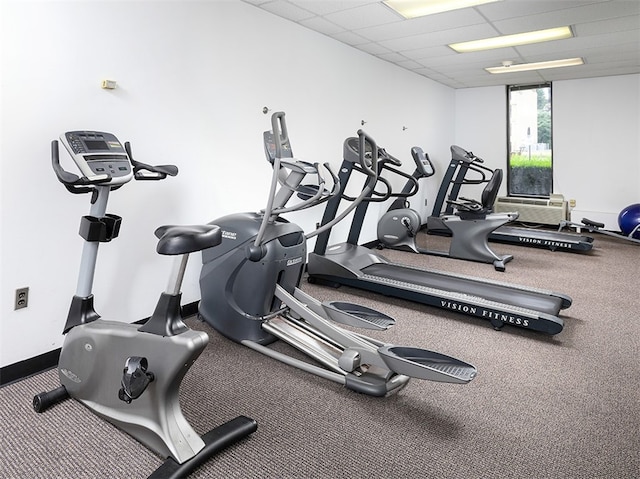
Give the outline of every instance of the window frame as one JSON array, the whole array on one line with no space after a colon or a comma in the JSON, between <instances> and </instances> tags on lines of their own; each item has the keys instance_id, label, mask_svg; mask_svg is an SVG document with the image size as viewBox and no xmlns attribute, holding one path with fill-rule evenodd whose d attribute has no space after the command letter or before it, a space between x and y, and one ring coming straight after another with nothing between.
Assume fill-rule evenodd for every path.
<instances>
[{"instance_id":1,"label":"window frame","mask_svg":"<svg viewBox=\"0 0 640 479\"><path fill-rule=\"evenodd\" d=\"M553 128L554 123L553 118L553 89L552 82L541 82L537 83L514 85L506 85L506 94L507 98L506 107L507 139L506 137L507 147L506 167L507 193L507 197L543 199L548 199L553 192L554 164L553 137L554 137ZM513 193L513 181L511 169L511 131L512 127L511 118L511 91L517 91L538 89L541 88L549 88L550 122L551 122L549 148L551 152L551 169L549 189L549 194L521 193Z\"/></svg>"}]
</instances>

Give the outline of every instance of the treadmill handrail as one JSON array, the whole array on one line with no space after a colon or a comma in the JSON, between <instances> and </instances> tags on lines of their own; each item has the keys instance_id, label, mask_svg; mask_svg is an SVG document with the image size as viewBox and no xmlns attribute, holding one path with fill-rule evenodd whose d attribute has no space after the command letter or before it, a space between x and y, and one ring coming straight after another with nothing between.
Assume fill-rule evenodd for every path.
<instances>
[{"instance_id":1,"label":"treadmill handrail","mask_svg":"<svg viewBox=\"0 0 640 479\"><path fill-rule=\"evenodd\" d=\"M362 191L346 209L332 220L304 236L308 239L318 235L330 229L336 224L343 219L361 203L372 191L378 181L378 149L374 139L361 129L357 132L359 139L359 165L364 173L367 175L368 179ZM365 141L370 144L372 153L371 158L371 165L367 164Z\"/></svg>"}]
</instances>

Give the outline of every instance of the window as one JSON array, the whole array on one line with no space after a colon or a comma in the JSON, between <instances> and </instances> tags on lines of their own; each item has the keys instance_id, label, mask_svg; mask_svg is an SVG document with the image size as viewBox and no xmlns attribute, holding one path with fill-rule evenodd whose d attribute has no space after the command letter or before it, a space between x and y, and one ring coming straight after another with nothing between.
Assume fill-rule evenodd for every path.
<instances>
[{"instance_id":1,"label":"window","mask_svg":"<svg viewBox=\"0 0 640 479\"><path fill-rule=\"evenodd\" d=\"M510 196L549 197L553 190L552 133L552 106L551 84L541 84L543 85L507 86L508 104L508 128L509 154L507 172L507 189Z\"/></svg>"}]
</instances>

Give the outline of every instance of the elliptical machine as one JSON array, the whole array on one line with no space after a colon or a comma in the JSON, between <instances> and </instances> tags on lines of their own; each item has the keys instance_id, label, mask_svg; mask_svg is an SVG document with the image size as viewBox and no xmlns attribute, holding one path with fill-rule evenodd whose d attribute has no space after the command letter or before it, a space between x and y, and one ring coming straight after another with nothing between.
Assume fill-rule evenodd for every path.
<instances>
[{"instance_id":1,"label":"elliptical machine","mask_svg":"<svg viewBox=\"0 0 640 479\"><path fill-rule=\"evenodd\" d=\"M389 345L337 326L333 322L369 329L385 330L395 323L393 319L373 309L345 302L321 302L300 290L299 285L304 271L307 239L325 231L346 216L369 193L370 187L332 223L305 235L300 227L282 218L281 214L309 208L325 202L339 191L339 182L328 166L324 165L334 181L330 191L326 189L320 166L295 159L291 150L284 113L276 112L271 117L272 132L264 132L265 152L273 167L270 191L266 207L263 211L228 215L213 222L222 228L222 245L202 251L203 266L200 278L201 297L199 312L203 319L224 336L282 362L343 385L349 389L374 396L386 396L405 386L411 377L428 380L464 384L475 378L476 370L472 365L445 355L417 348ZM377 151L374 140L359 130L360 163L374 185L377 179L377 155L365 155L365 142L374 146L369 151ZM285 355L267 346L279 339L296 348L317 362L320 366ZM285 206L295 193L303 200L293 205ZM301 184L307 176L317 180L311 185Z\"/></svg>"},{"instance_id":2,"label":"elliptical machine","mask_svg":"<svg viewBox=\"0 0 640 479\"><path fill-rule=\"evenodd\" d=\"M418 248L415 235L425 226L418 212L410 207L408 198L416 194L419 188L418 179L432 176L435 172L433 165L428 157L420 147L412 147L411 153L417 168L410 176L388 165L400 166L401 162L380 148L383 158L378 161L381 170L388 170L408 180L400 193L392 193L388 196L397 198L378 222L377 235L380 246L400 250L492 264L497 271L505 271L507 263L513 259L513 255L499 255L492 250L488 244L488 237L494 230L506 223L513 221L518 217L518 213L492 213L491 209L497 195L502 177L502 170L496 170L484 189L481 202L472 199L460 198L464 201L448 201L457 210L440 218L441 224L446 227L452 237L448 252ZM450 148L455 155L461 149L454 145Z\"/></svg>"},{"instance_id":3,"label":"elliptical machine","mask_svg":"<svg viewBox=\"0 0 640 479\"><path fill-rule=\"evenodd\" d=\"M174 165L152 166L134 161L128 141L123 146L113 134L93 131L73 131L61 135L60 139L75 162L82 176L64 170L60 164L58 141L54 140L51 149L53 168L60 182L73 194L91 193L90 215L82 217L79 234L85 240L78 283L63 332L66 336L60 355L58 367L61 386L52 391L38 394L32 399L35 412L43 412L52 405L69 397L79 401L93 412L129 434L156 453L168 459L149 477L182 478L223 448L254 432L258 426L253 419L239 416L200 437L182 414L179 402L179 389L182 379L208 343L208 334L189 329L182 320L180 307L181 285L189 254L219 245L222 231L215 225L163 226L154 231L158 238L157 253L164 255L177 255L178 267L173 274L166 291L161 295L153 314L143 326L102 319L94 310L92 288L99 244L118 238L122 217L106 213L109 194L131 180L160 180L179 173Z\"/></svg>"}]
</instances>

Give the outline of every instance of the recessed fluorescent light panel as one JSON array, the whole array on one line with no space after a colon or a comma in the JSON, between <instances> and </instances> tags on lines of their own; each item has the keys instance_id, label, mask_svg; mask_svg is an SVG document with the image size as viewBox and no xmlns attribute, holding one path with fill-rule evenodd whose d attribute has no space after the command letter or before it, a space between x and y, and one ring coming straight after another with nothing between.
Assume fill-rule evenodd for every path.
<instances>
[{"instance_id":1,"label":"recessed fluorescent light panel","mask_svg":"<svg viewBox=\"0 0 640 479\"><path fill-rule=\"evenodd\" d=\"M459 9L490 3L503 0L389 0L382 2L404 17L408 19L444 12Z\"/></svg>"},{"instance_id":2,"label":"recessed fluorescent light panel","mask_svg":"<svg viewBox=\"0 0 640 479\"><path fill-rule=\"evenodd\" d=\"M515 64L508 66L485 68L486 71L493 74L507 73L511 73L534 70L582 65L584 62L582 58L572 58L566 59L531 63Z\"/></svg>"},{"instance_id":3,"label":"recessed fluorescent light panel","mask_svg":"<svg viewBox=\"0 0 640 479\"><path fill-rule=\"evenodd\" d=\"M480 40L451 44L448 46L459 53L464 53L515 46L542 42L570 38L574 35L569 26L561 27L522 33L488 38Z\"/></svg>"}]
</instances>

